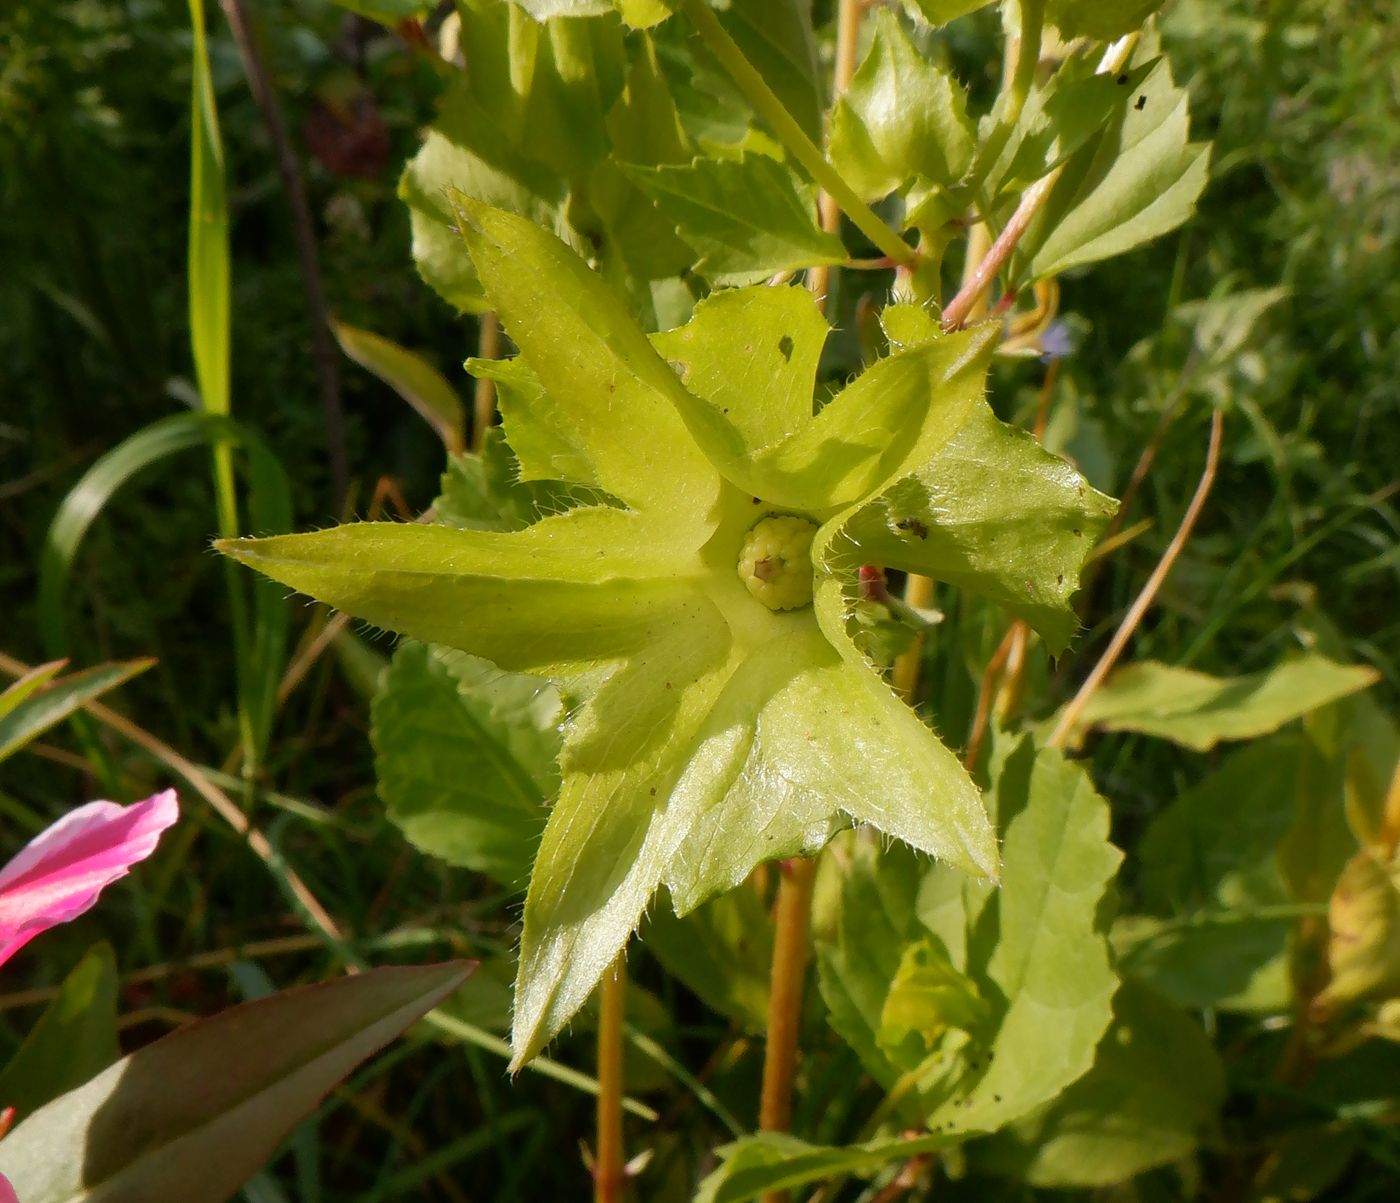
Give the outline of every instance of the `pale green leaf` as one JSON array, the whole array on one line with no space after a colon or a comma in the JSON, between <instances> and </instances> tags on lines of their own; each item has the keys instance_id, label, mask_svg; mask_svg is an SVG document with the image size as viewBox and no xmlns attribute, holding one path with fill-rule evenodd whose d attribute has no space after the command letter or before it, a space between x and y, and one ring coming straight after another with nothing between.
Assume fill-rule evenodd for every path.
<instances>
[{"instance_id":1,"label":"pale green leaf","mask_svg":"<svg viewBox=\"0 0 1400 1203\"><path fill-rule=\"evenodd\" d=\"M394 1038L459 985L471 969L466 962L434 966L383 968L281 993L192 1023L124 1058L83 1085L40 1108L0 1142L0 1168L26 1203L148 1203L154 1200L179 1200L183 1203L223 1203L275 1149L287 1132L360 1062Z\"/></svg>"},{"instance_id":2,"label":"pale green leaf","mask_svg":"<svg viewBox=\"0 0 1400 1203\"><path fill-rule=\"evenodd\" d=\"M1226 1091L1223 1067L1214 1047L1197 1021L1144 987L1127 982L1114 999L1114 1021L1100 1043L1093 1067L1041 1113L969 1148L970 1169L1020 1179L1037 1188L1108 1187L1158 1166L1189 1157L1215 1133Z\"/></svg>"},{"instance_id":3,"label":"pale green leaf","mask_svg":"<svg viewBox=\"0 0 1400 1203\"><path fill-rule=\"evenodd\" d=\"M0 720L0 761L4 760L74 713L86 703L121 685L154 664L154 660L145 659L101 665L54 679L25 691L27 695L15 705L9 705Z\"/></svg>"},{"instance_id":4,"label":"pale green leaf","mask_svg":"<svg viewBox=\"0 0 1400 1203\"><path fill-rule=\"evenodd\" d=\"M21 1120L47 1102L79 1086L109 1066L121 1056L117 1038L117 971L112 947L103 943L94 946L64 979L56 995L30 1029L22 1045L0 1071L0 1096Z\"/></svg>"},{"instance_id":5,"label":"pale green leaf","mask_svg":"<svg viewBox=\"0 0 1400 1203\"><path fill-rule=\"evenodd\" d=\"M1068 163L1040 217L1021 242L1012 275L1018 282L1038 279L1122 253L1174 229L1188 219L1207 180L1210 146L1188 142L1189 110L1187 93L1173 84L1169 66L1164 59L1136 90L1138 97L1109 128Z\"/></svg>"},{"instance_id":6,"label":"pale green leaf","mask_svg":"<svg viewBox=\"0 0 1400 1203\"><path fill-rule=\"evenodd\" d=\"M784 1133L763 1132L717 1149L723 1164L702 1181L694 1203L743 1203L765 1193L818 1182L831 1177L871 1173L892 1162L935 1152L952 1143L949 1138L934 1135L910 1139L884 1138L845 1147L816 1146Z\"/></svg>"},{"instance_id":7,"label":"pale green leaf","mask_svg":"<svg viewBox=\"0 0 1400 1203\"><path fill-rule=\"evenodd\" d=\"M308 534L220 542L219 549L270 577L375 625L478 654L511 669L570 671L615 660L646 644L685 611L691 591L681 582L657 578L672 575L675 565L649 548L634 516L611 508L573 510L518 532L468 531L416 524L356 523Z\"/></svg>"},{"instance_id":8,"label":"pale green leaf","mask_svg":"<svg viewBox=\"0 0 1400 1203\"><path fill-rule=\"evenodd\" d=\"M731 652L729 633L717 611L701 598L688 620L647 641L568 724L563 760L564 784L546 825L526 897L512 1033L512 1068L519 1068L544 1046L583 1004L626 943L690 827L693 815L686 798L672 798L695 733L723 684Z\"/></svg>"},{"instance_id":9,"label":"pale green leaf","mask_svg":"<svg viewBox=\"0 0 1400 1203\"><path fill-rule=\"evenodd\" d=\"M684 913L714 893L737 886L759 861L814 852L848 821L863 821L969 873L995 877L997 867L995 841L977 789L952 753L868 669L848 667L808 623L803 630L755 650L727 683L696 738L703 755L693 760L676 791L695 798L696 823L669 868L666 881L678 911Z\"/></svg>"},{"instance_id":10,"label":"pale green leaf","mask_svg":"<svg viewBox=\"0 0 1400 1203\"><path fill-rule=\"evenodd\" d=\"M1109 40L1131 33L1141 27L1150 15L1162 7L1163 0L1046 0L1046 19L1056 25L1065 36L1071 38L1085 36L1101 40Z\"/></svg>"},{"instance_id":11,"label":"pale green leaf","mask_svg":"<svg viewBox=\"0 0 1400 1203\"><path fill-rule=\"evenodd\" d=\"M192 31L191 91L191 163L188 232L188 316L197 387L204 413L223 416L230 413L230 309L229 224L222 142L206 38L205 11L202 0L188 0Z\"/></svg>"},{"instance_id":12,"label":"pale green leaf","mask_svg":"<svg viewBox=\"0 0 1400 1203\"><path fill-rule=\"evenodd\" d=\"M350 358L383 381L413 407L438 434L450 454L460 454L465 448L465 409L458 393L437 369L420 356L377 334L333 320L332 329L342 349Z\"/></svg>"},{"instance_id":13,"label":"pale green leaf","mask_svg":"<svg viewBox=\"0 0 1400 1203\"><path fill-rule=\"evenodd\" d=\"M537 21L542 23L556 17L589 17L612 13L614 7L611 0L511 0Z\"/></svg>"},{"instance_id":14,"label":"pale green leaf","mask_svg":"<svg viewBox=\"0 0 1400 1203\"><path fill-rule=\"evenodd\" d=\"M743 492L778 507L821 512L856 502L900 475L904 464L921 465L956 434L971 415L983 392L986 369L997 334L989 324L895 353L875 363L827 403L813 419L789 437L759 449L749 445L745 426L735 417L687 396L682 400L691 429L720 471Z\"/></svg>"},{"instance_id":15,"label":"pale green leaf","mask_svg":"<svg viewBox=\"0 0 1400 1203\"><path fill-rule=\"evenodd\" d=\"M879 1045L897 1059L897 1049L909 1043L922 1055L932 1052L950 1027L971 1033L978 1031L990 1018L990 1009L973 982L955 968L945 947L932 936L906 945L882 1006L876 1038Z\"/></svg>"},{"instance_id":16,"label":"pale green leaf","mask_svg":"<svg viewBox=\"0 0 1400 1203\"><path fill-rule=\"evenodd\" d=\"M596 471L597 484L626 503L646 507L665 515L675 533L692 535L697 548L708 528L718 485L717 475L687 433L675 402L688 395L612 291L561 241L527 220L459 196L463 212L463 232L478 271L508 331L545 392L568 400L568 416Z\"/></svg>"},{"instance_id":17,"label":"pale green leaf","mask_svg":"<svg viewBox=\"0 0 1400 1203\"><path fill-rule=\"evenodd\" d=\"M1111 731L1131 731L1163 738L1198 751L1207 751L1223 740L1245 740L1268 734L1316 709L1374 684L1380 676L1368 666L1337 664L1317 653L1302 653L1269 669L1243 676L1222 678L1153 661L1134 662L1112 674L1091 698L1079 717L1083 729L1098 727Z\"/></svg>"},{"instance_id":18,"label":"pale green leaf","mask_svg":"<svg viewBox=\"0 0 1400 1203\"><path fill-rule=\"evenodd\" d=\"M680 379L690 393L708 403L735 426L747 447L767 447L797 433L812 417L814 391L819 360L830 329L807 288L756 286L714 292L697 305L693 318L681 328L652 336L652 343L669 364L678 365Z\"/></svg>"},{"instance_id":19,"label":"pale green leaf","mask_svg":"<svg viewBox=\"0 0 1400 1203\"><path fill-rule=\"evenodd\" d=\"M0 721L2 721L37 690L49 683L69 663L65 658L34 667L14 681L0 693Z\"/></svg>"},{"instance_id":20,"label":"pale green leaf","mask_svg":"<svg viewBox=\"0 0 1400 1203\"><path fill-rule=\"evenodd\" d=\"M933 25L942 25L964 15L971 13L989 5L994 0L906 0L906 5L919 14L924 20Z\"/></svg>"},{"instance_id":21,"label":"pale green leaf","mask_svg":"<svg viewBox=\"0 0 1400 1203\"><path fill-rule=\"evenodd\" d=\"M928 61L915 49L894 13L883 9L878 15L870 50L832 112L829 154L833 165L864 199L879 199L916 176L948 189L961 179L973 160L974 134L962 88L948 73Z\"/></svg>"},{"instance_id":22,"label":"pale green leaf","mask_svg":"<svg viewBox=\"0 0 1400 1203\"><path fill-rule=\"evenodd\" d=\"M1054 655L1066 648L1078 622L1070 603L1085 561L1116 508L1116 502L1093 489L1069 463L1045 451L1027 432L1000 422L985 403L978 402L964 426L925 462L846 518L822 558L827 567L848 570L857 563L872 563L929 576L987 597L1037 629Z\"/></svg>"},{"instance_id":23,"label":"pale green leaf","mask_svg":"<svg viewBox=\"0 0 1400 1203\"><path fill-rule=\"evenodd\" d=\"M736 158L697 158L687 165L654 167L628 166L627 177L652 198L683 239L700 254L695 270L718 283L747 284L779 272L842 262L847 256L839 239L818 227L814 195L787 166L765 155L741 152Z\"/></svg>"},{"instance_id":24,"label":"pale green leaf","mask_svg":"<svg viewBox=\"0 0 1400 1203\"><path fill-rule=\"evenodd\" d=\"M503 673L485 661L461 653L409 643L399 649L372 706L371 740L375 748L378 789L390 819L416 847L453 865L484 873L511 889L524 886L547 813L545 802L558 788L557 758L562 707L557 693L539 679Z\"/></svg>"}]
</instances>

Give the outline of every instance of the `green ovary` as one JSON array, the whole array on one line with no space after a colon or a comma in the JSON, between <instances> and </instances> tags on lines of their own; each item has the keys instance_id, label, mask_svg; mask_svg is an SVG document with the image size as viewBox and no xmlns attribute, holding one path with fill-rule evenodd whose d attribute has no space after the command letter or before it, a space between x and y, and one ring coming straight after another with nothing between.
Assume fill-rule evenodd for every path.
<instances>
[{"instance_id":1,"label":"green ovary","mask_svg":"<svg viewBox=\"0 0 1400 1203\"><path fill-rule=\"evenodd\" d=\"M753 526L745 537L737 568L738 574L752 596L773 611L795 609L812 603L813 594L812 541L818 527L813 523L801 517L778 515L765 517Z\"/></svg>"}]
</instances>

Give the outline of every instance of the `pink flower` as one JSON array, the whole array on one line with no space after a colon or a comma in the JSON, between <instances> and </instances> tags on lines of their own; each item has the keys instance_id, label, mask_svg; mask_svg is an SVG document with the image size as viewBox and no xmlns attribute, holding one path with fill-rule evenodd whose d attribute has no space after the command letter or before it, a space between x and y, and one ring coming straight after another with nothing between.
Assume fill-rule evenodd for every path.
<instances>
[{"instance_id":1,"label":"pink flower","mask_svg":"<svg viewBox=\"0 0 1400 1203\"><path fill-rule=\"evenodd\" d=\"M0 1203L19 1203L18 1197L10 1183L3 1174L0 1174Z\"/></svg>"},{"instance_id":2,"label":"pink flower","mask_svg":"<svg viewBox=\"0 0 1400 1203\"><path fill-rule=\"evenodd\" d=\"M167 790L126 807L107 801L93 801L67 814L32 840L0 872L0 965L41 932L79 916L93 906L103 888L126 875L131 866L152 854L162 832L178 819L178 803L174 790ZM0 1186L0 1203L5 1203L4 1186Z\"/></svg>"}]
</instances>

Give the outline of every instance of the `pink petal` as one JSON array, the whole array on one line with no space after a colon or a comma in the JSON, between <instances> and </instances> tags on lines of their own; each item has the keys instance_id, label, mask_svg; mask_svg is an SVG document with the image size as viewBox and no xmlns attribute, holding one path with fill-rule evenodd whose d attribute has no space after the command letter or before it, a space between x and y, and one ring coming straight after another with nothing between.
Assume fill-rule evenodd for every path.
<instances>
[{"instance_id":1,"label":"pink petal","mask_svg":"<svg viewBox=\"0 0 1400 1203\"><path fill-rule=\"evenodd\" d=\"M96 801L75 809L37 836L0 871L0 965L39 933L72 919L91 908L103 888L127 874L131 866L152 854L162 832L178 819L178 803L174 790L168 790L126 807L107 801Z\"/></svg>"},{"instance_id":2,"label":"pink petal","mask_svg":"<svg viewBox=\"0 0 1400 1203\"><path fill-rule=\"evenodd\" d=\"M0 1175L0 1203L19 1203L18 1197L12 1186L2 1173Z\"/></svg>"}]
</instances>

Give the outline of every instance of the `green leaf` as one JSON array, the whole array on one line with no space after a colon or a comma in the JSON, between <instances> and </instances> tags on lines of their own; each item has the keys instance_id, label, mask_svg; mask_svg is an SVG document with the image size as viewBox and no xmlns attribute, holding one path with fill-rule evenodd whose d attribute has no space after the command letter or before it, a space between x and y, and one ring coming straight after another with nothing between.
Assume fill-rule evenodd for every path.
<instances>
[{"instance_id":1,"label":"green leaf","mask_svg":"<svg viewBox=\"0 0 1400 1203\"><path fill-rule=\"evenodd\" d=\"M765 448L795 434L811 420L818 364L830 329L807 288L757 286L716 291L701 301L685 327L651 336L654 347L676 370L686 390L729 419L746 447Z\"/></svg>"},{"instance_id":2,"label":"green leaf","mask_svg":"<svg viewBox=\"0 0 1400 1203\"><path fill-rule=\"evenodd\" d=\"M42 673L33 673L17 682L0 697L0 762L4 760L74 713L86 703L119 686L155 664L153 658L97 666L53 680L43 681ZM23 694L17 704L10 697L16 693ZM45 667L57 672L61 663Z\"/></svg>"},{"instance_id":3,"label":"green leaf","mask_svg":"<svg viewBox=\"0 0 1400 1203\"><path fill-rule=\"evenodd\" d=\"M634 515L608 508L588 508L549 518L519 532L471 531L413 524L354 523L310 534L218 542L219 549L270 577L367 621L424 641L471 649L510 669L568 672L613 661L644 645L686 605L691 592L683 583L659 578L674 575L674 562L655 555Z\"/></svg>"},{"instance_id":4,"label":"green leaf","mask_svg":"<svg viewBox=\"0 0 1400 1203\"><path fill-rule=\"evenodd\" d=\"M1174 86L1169 65L1164 59L1136 90L1138 97L1105 132L1084 148L1069 162L1041 215L1020 243L1012 275L1017 282L1025 283L1126 252L1179 226L1190 217L1208 176L1209 146L1188 142L1189 112L1187 92Z\"/></svg>"},{"instance_id":5,"label":"green leaf","mask_svg":"<svg viewBox=\"0 0 1400 1203\"><path fill-rule=\"evenodd\" d=\"M721 24L809 138L817 142L821 139L825 102L823 78L819 72L815 37L812 29L811 6L806 0L728 0L717 13Z\"/></svg>"},{"instance_id":6,"label":"green leaf","mask_svg":"<svg viewBox=\"0 0 1400 1203\"><path fill-rule=\"evenodd\" d=\"M117 1037L117 971L112 947L103 943L95 945L65 978L58 991L29 1032L22 1045L0 1072L0 1095L21 1120L51 1100L81 1085L118 1059L120 1052Z\"/></svg>"},{"instance_id":7,"label":"green leaf","mask_svg":"<svg viewBox=\"0 0 1400 1203\"><path fill-rule=\"evenodd\" d=\"M938 1151L952 1143L948 1137L930 1136L911 1139L885 1138L845 1147L815 1146L781 1132L763 1132L717 1149L723 1164L702 1181L694 1203L742 1203L767 1192L779 1191L839 1176L871 1173L894 1161Z\"/></svg>"},{"instance_id":8,"label":"green leaf","mask_svg":"<svg viewBox=\"0 0 1400 1203\"><path fill-rule=\"evenodd\" d=\"M1028 623L1043 636L1052 655L1064 650L1078 624L1071 603L1083 565L1117 507L1116 502L1093 489L1066 461L1045 451L1029 433L998 421L986 404L977 401L969 421L925 463L845 518L823 561L833 567L857 560L930 576L989 598Z\"/></svg>"},{"instance_id":9,"label":"green leaf","mask_svg":"<svg viewBox=\"0 0 1400 1203\"><path fill-rule=\"evenodd\" d=\"M84 1085L52 1101L20 1124L0 1145L0 1168L26 1203L138 1203L177 1199L185 1203L221 1203L247 1179L300 1118L310 1112L336 1083L460 985L471 966L456 962L437 966L380 969L278 994L188 1025L116 1063Z\"/></svg>"},{"instance_id":10,"label":"green leaf","mask_svg":"<svg viewBox=\"0 0 1400 1203\"><path fill-rule=\"evenodd\" d=\"M390 819L416 847L451 864L484 873L511 889L524 886L547 813L545 802L558 788L557 758L562 707L556 691L535 678L503 673L485 661L457 652L410 643L400 647L373 703L371 737L375 749L378 789Z\"/></svg>"},{"instance_id":11,"label":"green leaf","mask_svg":"<svg viewBox=\"0 0 1400 1203\"><path fill-rule=\"evenodd\" d=\"M713 899L680 918L664 903L652 908L642 932L643 943L665 969L715 1011L741 1023L748 1032L761 1033L767 1026L773 938L773 927L766 908L755 890L738 888Z\"/></svg>"},{"instance_id":12,"label":"green leaf","mask_svg":"<svg viewBox=\"0 0 1400 1203\"><path fill-rule=\"evenodd\" d=\"M222 146L216 102L207 49L203 0L188 0L192 29L191 95L191 161L188 248L188 314L196 380L202 406L207 414L226 416L230 411L229 373L230 349L229 227Z\"/></svg>"},{"instance_id":13,"label":"green leaf","mask_svg":"<svg viewBox=\"0 0 1400 1203\"><path fill-rule=\"evenodd\" d=\"M1160 812L1147 828L1139 845L1140 872L1138 883L1144 915L1125 917L1115 926L1114 938L1123 971L1144 981L1180 1005L1252 1012L1269 1011L1285 1005L1290 994L1286 952L1295 920L1287 906L1293 899L1278 866L1277 849L1294 820L1301 783L1310 777L1318 757L1301 735L1281 735L1244 747Z\"/></svg>"},{"instance_id":14,"label":"green leaf","mask_svg":"<svg viewBox=\"0 0 1400 1203\"><path fill-rule=\"evenodd\" d=\"M547 516L561 514L576 507L606 503L609 499L598 490L565 485L556 480L522 480L519 465L499 428L488 429L479 452L453 457L441 479L441 490L432 507L437 522L459 529L509 531L521 530Z\"/></svg>"},{"instance_id":15,"label":"green leaf","mask_svg":"<svg viewBox=\"0 0 1400 1203\"><path fill-rule=\"evenodd\" d=\"M1111 731L1130 731L1161 737L1198 751L1207 751L1223 740L1245 740L1268 734L1318 708L1376 683L1380 675L1367 666L1337 664L1317 653L1303 653L1264 671L1239 677L1222 678L1153 661L1136 662L1115 672L1095 693L1079 717L1083 728L1099 727Z\"/></svg>"},{"instance_id":16,"label":"green leaf","mask_svg":"<svg viewBox=\"0 0 1400 1203\"><path fill-rule=\"evenodd\" d=\"M908 0L909 5L922 16L924 20L933 25L942 25L987 6L993 0Z\"/></svg>"},{"instance_id":17,"label":"green leaf","mask_svg":"<svg viewBox=\"0 0 1400 1203\"><path fill-rule=\"evenodd\" d=\"M1102 40L1109 40L1131 33L1140 28L1150 15L1162 7L1163 0L1048 0L1046 7L1046 19L1058 27L1067 38L1086 36Z\"/></svg>"},{"instance_id":18,"label":"green leaf","mask_svg":"<svg viewBox=\"0 0 1400 1203\"><path fill-rule=\"evenodd\" d=\"M966 98L960 85L947 73L926 60L913 45L893 12L885 9L878 14L874 36L867 55L832 112L829 153L832 163L864 199L879 199L917 175L946 189L959 182L973 161L974 131L966 111Z\"/></svg>"},{"instance_id":19,"label":"green leaf","mask_svg":"<svg viewBox=\"0 0 1400 1203\"><path fill-rule=\"evenodd\" d=\"M900 961L881 1009L877 1041L884 1050L895 1050L913 1039L923 1054L933 1051L949 1028L972 1033L982 1028L990 1017L990 1009L972 981L956 969L942 943L930 936L903 947Z\"/></svg>"},{"instance_id":20,"label":"green leaf","mask_svg":"<svg viewBox=\"0 0 1400 1203\"><path fill-rule=\"evenodd\" d=\"M719 284L750 284L771 274L844 261L847 256L840 240L817 226L814 195L787 166L765 155L741 152L737 158L697 158L687 165L654 167L627 166L626 176L652 198L683 239L700 253L695 270Z\"/></svg>"},{"instance_id":21,"label":"green leaf","mask_svg":"<svg viewBox=\"0 0 1400 1203\"><path fill-rule=\"evenodd\" d=\"M640 647L571 721L566 736L563 786L546 826L526 897L512 1036L513 1068L519 1068L552 1038L585 1001L629 937L689 831L694 803L678 788L695 733L723 685L731 649L728 631L718 612L702 598L693 617Z\"/></svg>"},{"instance_id":22,"label":"green leaf","mask_svg":"<svg viewBox=\"0 0 1400 1203\"><path fill-rule=\"evenodd\" d=\"M920 868L906 853L894 852L876 860L870 850L853 862L843 879L838 943L819 951L820 984L833 1026L881 1083L890 1088L908 1074L920 1120L947 1133L993 1131L1047 1103L1088 1070L1109 1019L1116 982L1100 927L1103 900L1120 856L1107 840L1108 810L1078 767L1022 738L993 765L994 791L1002 842L1003 885L998 892L957 878L941 867ZM911 948L933 939L948 953L948 964L972 984L959 986L958 1003L948 1014L973 1023L978 1011L965 1003L971 988L990 1005L991 1015L969 1033L946 1033L932 1056L917 1044L879 1039L889 1000Z\"/></svg>"},{"instance_id":23,"label":"green leaf","mask_svg":"<svg viewBox=\"0 0 1400 1203\"><path fill-rule=\"evenodd\" d=\"M465 448L465 409L458 393L438 371L422 357L377 334L333 320L332 330L346 355L384 382L410 404L438 434L450 454L460 454Z\"/></svg>"},{"instance_id":24,"label":"green leaf","mask_svg":"<svg viewBox=\"0 0 1400 1203\"><path fill-rule=\"evenodd\" d=\"M698 532L705 529L718 482L715 473L687 435L675 401L686 394L671 369L660 358L612 291L553 235L522 218L460 198L464 216L463 232L474 262L506 328L543 389L554 396L571 398L568 413L580 445L586 448L599 486L628 504L687 514Z\"/></svg>"},{"instance_id":25,"label":"green leaf","mask_svg":"<svg viewBox=\"0 0 1400 1203\"><path fill-rule=\"evenodd\" d=\"M2 721L37 690L48 684L69 663L65 658L37 666L12 682L0 695L0 721Z\"/></svg>"},{"instance_id":26,"label":"green leaf","mask_svg":"<svg viewBox=\"0 0 1400 1203\"><path fill-rule=\"evenodd\" d=\"M1219 1056L1197 1021L1144 987L1127 982L1115 998L1113 1023L1100 1044L1093 1067L1045 1110L1030 1119L969 1148L970 1169L1024 1180L1028 1185L1045 1188L1087 1188L1112 1186L1153 1168L1191 1156L1216 1131L1226 1091L1224 1071Z\"/></svg>"},{"instance_id":27,"label":"green leaf","mask_svg":"<svg viewBox=\"0 0 1400 1203\"><path fill-rule=\"evenodd\" d=\"M1365 848L1354 855L1342 870L1329 902L1327 952L1329 981L1314 1003L1320 1015L1346 1004L1368 998L1383 1000L1400 996L1400 859L1385 860Z\"/></svg>"}]
</instances>

